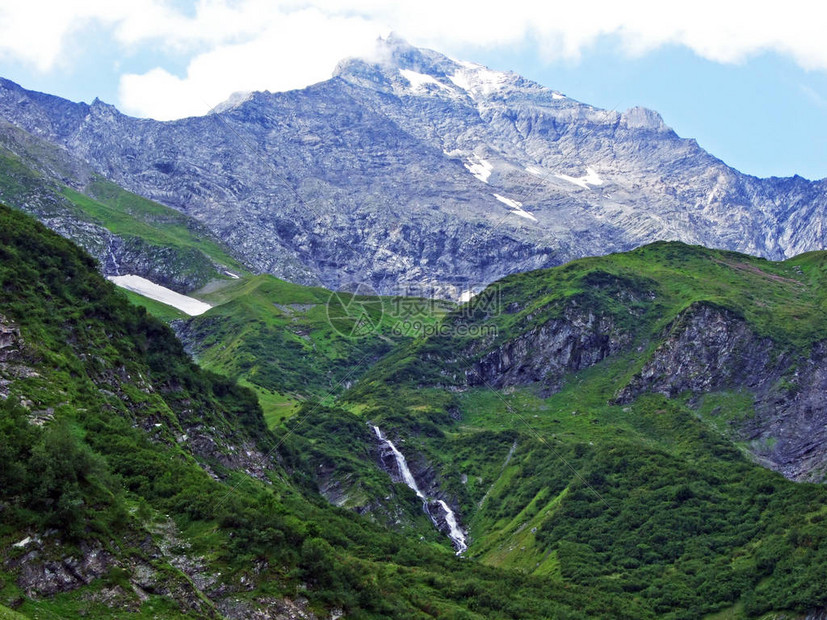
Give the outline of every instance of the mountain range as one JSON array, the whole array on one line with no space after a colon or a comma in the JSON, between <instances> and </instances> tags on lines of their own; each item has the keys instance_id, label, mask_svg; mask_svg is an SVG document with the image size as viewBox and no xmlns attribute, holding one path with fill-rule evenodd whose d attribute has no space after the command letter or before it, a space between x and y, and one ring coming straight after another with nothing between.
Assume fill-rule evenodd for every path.
<instances>
[{"instance_id":1,"label":"mountain range","mask_svg":"<svg viewBox=\"0 0 827 620\"><path fill-rule=\"evenodd\" d=\"M574 258L630 249L655 240L675 240L779 259L827 247L827 181L809 181L799 177L760 179L739 173L703 150L695 141L678 137L654 111L636 107L623 113L595 108L523 78L413 47L393 35L378 42L374 58L341 61L330 80L300 90L282 93L257 92L234 97L203 116L168 122L131 118L98 100L88 105L28 91L8 81L0 81L0 116L14 127L62 150L61 154L80 162L76 170L48 170L69 186L84 185L90 173L186 215L224 245L249 270L334 289L364 282L382 294L417 291L456 299L510 273L562 264ZM116 244L113 256L125 263L127 250ZM107 260L107 275L118 270Z\"/></svg>"},{"instance_id":2,"label":"mountain range","mask_svg":"<svg viewBox=\"0 0 827 620\"><path fill-rule=\"evenodd\" d=\"M655 112L636 108L620 114L591 107L518 77L416 48L393 36L380 41L373 58L344 60L331 80L291 93L241 93L204 116L165 123L127 117L105 103L77 104L0 82L0 201L0 287L0 618L88 617L207 618L823 618L827 612L827 253L824 249L825 181L759 179L740 174L667 128Z\"/></svg>"}]
</instances>

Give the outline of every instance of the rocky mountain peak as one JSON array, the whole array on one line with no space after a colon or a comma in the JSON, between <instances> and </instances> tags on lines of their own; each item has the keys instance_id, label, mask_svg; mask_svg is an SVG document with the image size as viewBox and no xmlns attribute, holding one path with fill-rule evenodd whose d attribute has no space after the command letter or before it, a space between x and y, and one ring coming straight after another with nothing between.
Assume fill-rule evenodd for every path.
<instances>
[{"instance_id":1,"label":"rocky mountain peak","mask_svg":"<svg viewBox=\"0 0 827 620\"><path fill-rule=\"evenodd\" d=\"M673 132L664 122L660 114L653 110L644 107L636 106L625 111L621 116L621 121L628 129L638 129L649 130L657 132Z\"/></svg>"},{"instance_id":2,"label":"rocky mountain peak","mask_svg":"<svg viewBox=\"0 0 827 620\"><path fill-rule=\"evenodd\" d=\"M210 116L163 123L125 116L100 101L88 106L25 90L7 82L0 83L0 119L62 147L97 172L133 192L179 210L197 219L230 247L249 268L293 281L337 288L351 282L367 282L383 293L403 287L456 285L458 295L511 273L556 265L576 257L626 250L654 240L670 240L736 250L775 259L825 247L826 185L793 179L759 179L740 174L668 128L658 113L638 106L621 114L587 105L522 77L412 46L396 35L377 40L373 53L340 62L332 79L297 91L233 96Z\"/></svg>"},{"instance_id":3,"label":"rocky mountain peak","mask_svg":"<svg viewBox=\"0 0 827 620\"><path fill-rule=\"evenodd\" d=\"M385 72L390 73L401 70L413 71L437 78L444 77L452 73L458 68L459 64L446 56L435 51L415 47L392 32L389 36L377 38L373 51L363 57L346 59L339 63L332 76L347 78L355 67L365 64L379 68Z\"/></svg>"},{"instance_id":4,"label":"rocky mountain peak","mask_svg":"<svg viewBox=\"0 0 827 620\"><path fill-rule=\"evenodd\" d=\"M526 89L540 92L546 89L511 72L497 71L476 63L456 60L432 50L415 47L392 33L389 37L377 39L374 51L365 57L344 59L335 69L333 76L353 84L399 95L434 95L456 99L469 98L473 100L483 99L495 96L504 97L521 89ZM565 98L557 92L557 98Z\"/></svg>"}]
</instances>

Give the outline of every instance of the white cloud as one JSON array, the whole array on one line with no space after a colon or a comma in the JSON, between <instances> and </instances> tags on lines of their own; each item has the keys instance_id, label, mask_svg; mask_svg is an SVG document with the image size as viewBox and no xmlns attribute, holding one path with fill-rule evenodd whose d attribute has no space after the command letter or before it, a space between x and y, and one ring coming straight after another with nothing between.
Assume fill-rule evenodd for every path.
<instances>
[{"instance_id":1,"label":"white cloud","mask_svg":"<svg viewBox=\"0 0 827 620\"><path fill-rule=\"evenodd\" d=\"M368 54L373 49L376 36L376 25L359 17L329 16L313 8L279 16L266 25L257 36L243 42L222 44L207 52L198 55L190 62L185 76L180 78L158 68L143 74L128 74L121 77L120 100L125 112L161 120L204 114L235 91L262 90L282 91L298 88L329 78L337 62L346 56Z\"/></svg>"},{"instance_id":2,"label":"white cloud","mask_svg":"<svg viewBox=\"0 0 827 620\"><path fill-rule=\"evenodd\" d=\"M22 2L5 2L0 8L0 55L22 60L45 72L59 66L69 39L91 24L103 25L126 50L149 46L193 55L185 76L175 77L159 67L142 75L123 75L120 104L133 113L168 118L185 114L200 114L235 90L279 90L301 87L327 77L338 59L365 51L375 37L391 28L414 43L456 54L482 48L534 45L547 59L576 58L602 36L612 36L627 54L640 55L669 43L686 46L702 57L724 63L739 62L766 50L788 55L806 69L827 70L827 45L822 26L827 22L827 8L814 0L788 0L782 5L728 0L699 0L688 2L594 0L590 3L556 2L540 5L534 0L425 0L398 2L371 0L198 0L186 14L164 0L46 2L42 0ZM171 93L187 100L174 102Z\"/></svg>"},{"instance_id":3,"label":"white cloud","mask_svg":"<svg viewBox=\"0 0 827 620\"><path fill-rule=\"evenodd\" d=\"M116 4L103 1L80 0L76 2L48 2L33 0L29 2L5 2L0 5L0 57L11 58L30 64L40 71L48 71L57 65L65 46L68 35L82 28L93 20L106 24L114 23L116 9L111 6Z\"/></svg>"}]
</instances>

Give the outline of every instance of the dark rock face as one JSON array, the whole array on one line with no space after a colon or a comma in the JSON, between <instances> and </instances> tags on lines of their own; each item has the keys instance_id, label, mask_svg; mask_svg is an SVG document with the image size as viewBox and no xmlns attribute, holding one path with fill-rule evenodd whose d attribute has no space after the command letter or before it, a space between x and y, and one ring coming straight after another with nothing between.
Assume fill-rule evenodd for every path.
<instances>
[{"instance_id":1,"label":"dark rock face","mask_svg":"<svg viewBox=\"0 0 827 620\"><path fill-rule=\"evenodd\" d=\"M538 383L544 386L547 392L556 392L559 388L559 382L566 373L585 369L620 351L631 342L631 334L618 328L610 316L597 316L589 310L570 306L566 309L564 318L552 320L495 349L481 358L467 374L467 380L470 385L488 385L498 388L511 385L523 385Z\"/></svg>"},{"instance_id":2,"label":"dark rock face","mask_svg":"<svg viewBox=\"0 0 827 620\"><path fill-rule=\"evenodd\" d=\"M655 112L637 107L622 113L593 108L510 73L495 72L391 39L381 42L383 63L353 59L341 63L331 80L289 93L256 93L213 114L165 123L129 118L101 102L77 104L27 91L5 80L0 85L0 118L64 148L101 174L132 191L186 212L231 246L249 266L294 281L339 287L351 281L368 282L383 293L405 286L451 285L457 290L476 288L510 273L559 264L575 257L625 250L658 239L676 240L779 258L826 247L827 183L799 179L760 179L742 175L669 129Z\"/></svg>"},{"instance_id":3,"label":"dark rock face","mask_svg":"<svg viewBox=\"0 0 827 620\"><path fill-rule=\"evenodd\" d=\"M666 338L640 372L617 395L617 402L628 402L644 392L657 392L671 397L689 391L698 398L706 393L724 390L744 390L754 396L754 417L734 423L733 431L736 439L749 442L749 449L761 463L794 480L822 481L827 471L827 341L818 342L807 354L783 346L755 334L743 319L728 310L707 304L695 304L682 313L669 329Z\"/></svg>"},{"instance_id":4,"label":"dark rock face","mask_svg":"<svg viewBox=\"0 0 827 620\"><path fill-rule=\"evenodd\" d=\"M152 595L165 596L175 601L183 614L195 614L201 617L217 617L213 604L224 602L227 593L215 591L216 576L207 572L202 558L193 558L183 551L189 545L177 538L175 526L171 522L158 527L158 543L149 535L142 541L131 540L142 554L123 554L117 557L102 547L101 542L80 542L68 553L66 544L49 533L26 538L16 545L23 549L17 556L5 562L4 567L17 573L17 584L29 598L40 599L83 588L104 577L114 568L128 571L130 578L129 587L106 587L86 592L85 597L89 600L110 604L112 608L133 612L139 611L140 605ZM158 562L161 557L167 560L177 571L172 571Z\"/></svg>"},{"instance_id":5,"label":"dark rock face","mask_svg":"<svg viewBox=\"0 0 827 620\"><path fill-rule=\"evenodd\" d=\"M686 390L698 395L707 392L748 386L754 390L763 389L785 365L785 360L778 360L771 369L772 340L758 338L744 321L728 310L705 304L694 304L674 321L664 341L641 371L617 396L618 402L628 402L644 391L657 392L673 398Z\"/></svg>"},{"instance_id":6,"label":"dark rock face","mask_svg":"<svg viewBox=\"0 0 827 620\"><path fill-rule=\"evenodd\" d=\"M30 597L51 596L58 593L73 590L103 576L114 562L113 556L98 548L92 548L81 542L80 549L82 555L78 557L66 557L56 560L41 558L42 552L36 548L9 565L13 568L19 568L18 584L26 593Z\"/></svg>"},{"instance_id":7,"label":"dark rock face","mask_svg":"<svg viewBox=\"0 0 827 620\"><path fill-rule=\"evenodd\" d=\"M0 314L0 399L6 400L9 396L12 386L16 380L23 378L37 377L38 373L30 365L31 353L27 351L18 326ZM21 404L28 407L31 403L27 399L21 399Z\"/></svg>"}]
</instances>

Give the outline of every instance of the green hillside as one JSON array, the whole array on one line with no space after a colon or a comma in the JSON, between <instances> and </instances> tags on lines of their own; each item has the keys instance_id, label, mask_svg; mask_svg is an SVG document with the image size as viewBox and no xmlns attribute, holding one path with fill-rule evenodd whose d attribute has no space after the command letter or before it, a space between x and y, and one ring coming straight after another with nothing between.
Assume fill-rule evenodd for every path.
<instances>
[{"instance_id":1,"label":"green hillside","mask_svg":"<svg viewBox=\"0 0 827 620\"><path fill-rule=\"evenodd\" d=\"M450 303L335 293L322 288L292 284L268 275L259 275L210 286L195 293L199 298L217 306L204 315L192 318L176 329L202 366L238 380L256 390L271 425L292 414L301 403L309 399L329 402L353 383L379 359L401 343L411 341L416 334L433 325L454 306ZM363 309L367 320L363 326L356 323L362 315L355 311ZM348 315L342 304L351 304L352 312Z\"/></svg>"},{"instance_id":2,"label":"green hillside","mask_svg":"<svg viewBox=\"0 0 827 620\"><path fill-rule=\"evenodd\" d=\"M269 433L252 392L193 365L167 327L135 306L96 272L93 260L73 245L18 212L0 206L0 390L0 611L15 618L7 608L26 617L251 617L254 612L330 614L332 610L357 618L426 617L500 618L613 616L640 617L650 613L633 596L608 594L500 570L458 559L447 548L393 533L348 510L332 507L318 495L307 472L307 439L290 432ZM315 429L350 413L308 407L305 418L322 417ZM390 480L374 473L366 488L388 487ZM329 447L339 446L365 425L358 423Z\"/></svg>"},{"instance_id":3,"label":"green hillside","mask_svg":"<svg viewBox=\"0 0 827 620\"><path fill-rule=\"evenodd\" d=\"M721 612L735 618L787 611L802 613L827 605L827 588L827 490L820 484L794 483L755 463L755 457L771 465L779 448L797 438L770 434L779 429L768 414L788 408L790 425L812 410L795 408L796 401L824 402L818 378L806 384L808 368L825 368L820 344L827 339L827 253L813 253L780 263L675 243L657 243L629 253L581 260L556 269L509 276L446 318L440 333L396 350L371 369L344 397L364 416L405 441L407 459L420 459L435 471L440 486L455 502L472 538L467 556L487 565L510 568L564 583L590 586L606 592L634 594L657 616L690 618ZM808 478L822 479L825 472L815 467Z\"/></svg>"}]
</instances>

